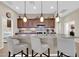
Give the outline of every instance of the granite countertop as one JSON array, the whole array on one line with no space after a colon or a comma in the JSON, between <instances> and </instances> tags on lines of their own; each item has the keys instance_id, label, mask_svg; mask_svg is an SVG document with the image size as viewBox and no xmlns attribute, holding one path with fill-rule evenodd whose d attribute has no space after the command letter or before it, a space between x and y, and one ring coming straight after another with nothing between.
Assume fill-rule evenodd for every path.
<instances>
[{"instance_id":1,"label":"granite countertop","mask_svg":"<svg viewBox=\"0 0 79 59\"><path fill-rule=\"evenodd\" d=\"M65 38L70 39L68 38L72 39L70 38L76 39L74 38L79 38L79 37L75 36L64 36L61 38Z\"/></svg>"},{"instance_id":2,"label":"granite countertop","mask_svg":"<svg viewBox=\"0 0 79 59\"><path fill-rule=\"evenodd\" d=\"M29 33L15 33L16 35L19 34L42 34L42 32L31 32ZM46 34L57 34L54 32L52 33L48 33ZM46 33L46 32L43 32L45 35Z\"/></svg>"}]
</instances>

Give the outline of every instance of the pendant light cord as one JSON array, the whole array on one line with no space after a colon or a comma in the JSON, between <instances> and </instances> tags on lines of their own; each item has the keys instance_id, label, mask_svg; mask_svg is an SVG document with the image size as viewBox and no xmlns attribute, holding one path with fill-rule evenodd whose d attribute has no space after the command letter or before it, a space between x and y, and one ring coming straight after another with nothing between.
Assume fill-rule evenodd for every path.
<instances>
[{"instance_id":1,"label":"pendant light cord","mask_svg":"<svg viewBox=\"0 0 79 59\"><path fill-rule=\"evenodd\" d=\"M41 16L43 16L43 11L42 8L43 10L42 4L42 0L41 1Z\"/></svg>"},{"instance_id":2,"label":"pendant light cord","mask_svg":"<svg viewBox=\"0 0 79 59\"><path fill-rule=\"evenodd\" d=\"M26 1L24 1L24 16L26 16Z\"/></svg>"},{"instance_id":3,"label":"pendant light cord","mask_svg":"<svg viewBox=\"0 0 79 59\"><path fill-rule=\"evenodd\" d=\"M58 7L58 0L57 1L57 18L58 16L58 12L59 14Z\"/></svg>"}]
</instances>

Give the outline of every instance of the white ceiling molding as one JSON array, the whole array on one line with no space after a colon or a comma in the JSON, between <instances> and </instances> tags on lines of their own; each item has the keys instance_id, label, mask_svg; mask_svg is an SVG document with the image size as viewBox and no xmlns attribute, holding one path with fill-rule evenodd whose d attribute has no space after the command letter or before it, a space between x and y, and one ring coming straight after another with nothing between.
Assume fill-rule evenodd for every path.
<instances>
[{"instance_id":1,"label":"white ceiling molding","mask_svg":"<svg viewBox=\"0 0 79 59\"><path fill-rule=\"evenodd\" d=\"M74 11L79 8L79 1L60 1L58 0L59 1L59 13L61 13L62 14L62 16L68 15L67 14L71 13L72 11ZM40 14L41 13L41 2L40 1L31 1L30 2L28 1L26 3L27 12L26 12L27 14ZM2 1L2 3L3 3L12 9L15 10L18 14L23 14L24 13L24 4L23 4L23 1ZM56 13L57 7L56 7L57 4L56 3L57 0L56 1L43 1L43 14L55 14ZM52 5L53 9L50 8ZM16 7L18 8L16 9ZM35 7L34 6L35 6ZM34 7L34 8L33 8ZM35 9L34 9L35 8Z\"/></svg>"}]
</instances>

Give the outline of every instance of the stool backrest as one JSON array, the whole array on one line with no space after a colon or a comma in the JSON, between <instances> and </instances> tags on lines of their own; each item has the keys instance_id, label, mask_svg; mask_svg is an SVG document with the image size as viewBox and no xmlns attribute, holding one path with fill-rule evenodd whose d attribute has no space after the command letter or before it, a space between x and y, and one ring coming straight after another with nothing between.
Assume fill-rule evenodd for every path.
<instances>
[{"instance_id":1,"label":"stool backrest","mask_svg":"<svg viewBox=\"0 0 79 59\"><path fill-rule=\"evenodd\" d=\"M75 47L75 43L73 38L70 38L59 36L57 40L57 49L61 52L62 52L67 55L73 57L74 57L76 52Z\"/></svg>"},{"instance_id":2,"label":"stool backrest","mask_svg":"<svg viewBox=\"0 0 79 59\"><path fill-rule=\"evenodd\" d=\"M41 45L41 42L39 38L36 36L31 36L31 46L34 51L41 54L42 52L41 47L42 49Z\"/></svg>"},{"instance_id":3,"label":"stool backrest","mask_svg":"<svg viewBox=\"0 0 79 59\"><path fill-rule=\"evenodd\" d=\"M9 51L13 52L14 50L15 45L13 39L10 38L12 37L8 37L7 39L8 49Z\"/></svg>"}]
</instances>

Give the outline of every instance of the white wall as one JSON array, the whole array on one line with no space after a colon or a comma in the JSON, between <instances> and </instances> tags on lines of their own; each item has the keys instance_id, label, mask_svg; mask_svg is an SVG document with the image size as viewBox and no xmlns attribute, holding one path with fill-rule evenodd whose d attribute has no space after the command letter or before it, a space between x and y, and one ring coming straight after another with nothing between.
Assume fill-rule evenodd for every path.
<instances>
[{"instance_id":1,"label":"white wall","mask_svg":"<svg viewBox=\"0 0 79 59\"><path fill-rule=\"evenodd\" d=\"M2 32L1 30L0 33L2 33L2 36L0 36L1 40L0 39L0 48L2 46L3 48L3 46L1 43L2 42L3 44L4 37L6 32L6 34L8 34L12 35L19 30L17 28L17 22L16 24L17 20L18 19L16 19L18 15L18 14L8 7L0 2L0 17L1 15L0 19L1 17L0 22L0 29L1 27L0 31L2 28ZM11 14L11 18L8 19L11 20L11 26L12 24L11 28L8 28L7 25L7 20L8 18L6 16L6 12L10 12ZM1 23L2 20L2 25ZM2 38L1 39L1 37L2 37Z\"/></svg>"},{"instance_id":2,"label":"white wall","mask_svg":"<svg viewBox=\"0 0 79 59\"><path fill-rule=\"evenodd\" d=\"M79 36L79 9L76 10L68 15L62 18L61 21L61 30L64 35L65 31L65 23L68 23L71 24L69 23L74 22L75 30L75 35L78 36Z\"/></svg>"},{"instance_id":3,"label":"white wall","mask_svg":"<svg viewBox=\"0 0 79 59\"><path fill-rule=\"evenodd\" d=\"M1 15L0 15L0 49L2 48L3 43L2 43L2 19L1 19ZM0 13L1 14L1 13Z\"/></svg>"}]
</instances>

